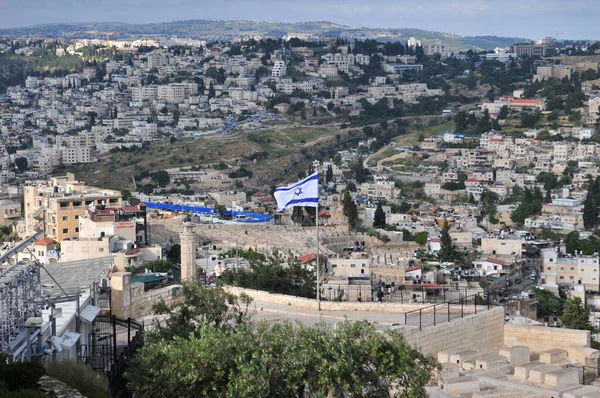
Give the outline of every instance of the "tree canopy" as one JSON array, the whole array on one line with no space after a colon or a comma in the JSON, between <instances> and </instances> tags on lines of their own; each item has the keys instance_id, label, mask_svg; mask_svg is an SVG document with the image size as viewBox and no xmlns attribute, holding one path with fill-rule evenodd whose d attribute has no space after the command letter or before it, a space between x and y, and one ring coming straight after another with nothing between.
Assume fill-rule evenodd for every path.
<instances>
[{"instance_id":1,"label":"tree canopy","mask_svg":"<svg viewBox=\"0 0 600 398\"><path fill-rule=\"evenodd\" d=\"M438 366L434 358L420 353L417 348L408 345L399 331L389 330L382 333L377 332L372 324L362 321L342 321L334 328L323 323L308 327L287 322L272 324L251 322L240 308L239 303L250 303L247 299L234 296L220 289L206 289L199 285L187 284L184 288L184 299L171 314L166 326L158 327L158 332L152 332L149 341L138 353L127 375L130 389L139 398L159 396L214 397L303 397L310 391L311 396L397 397L418 398L426 395L424 387Z\"/></svg>"}]
</instances>

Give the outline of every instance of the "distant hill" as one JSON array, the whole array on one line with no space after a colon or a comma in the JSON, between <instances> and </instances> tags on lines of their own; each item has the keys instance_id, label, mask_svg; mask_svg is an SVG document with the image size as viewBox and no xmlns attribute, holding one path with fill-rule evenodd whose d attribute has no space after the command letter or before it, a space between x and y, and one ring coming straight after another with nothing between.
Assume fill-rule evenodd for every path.
<instances>
[{"instance_id":1,"label":"distant hill","mask_svg":"<svg viewBox=\"0 0 600 398\"><path fill-rule=\"evenodd\" d=\"M229 40L237 37L256 36L278 38L288 35L304 35L315 38L335 37L365 39L376 39L380 41L407 41L410 37L427 42L436 42L455 50L472 48L489 50L498 47L507 47L516 42L529 40L525 38L485 36L461 36L456 34L415 29L380 29L364 27L354 27L323 21L296 23L241 21L186 20L160 23L132 24L116 22L102 22L51 24L30 26L20 28L0 29L0 36L28 36L64 38L101 38L104 32L119 32L120 37L139 35L174 36L208 40Z\"/></svg>"}]
</instances>

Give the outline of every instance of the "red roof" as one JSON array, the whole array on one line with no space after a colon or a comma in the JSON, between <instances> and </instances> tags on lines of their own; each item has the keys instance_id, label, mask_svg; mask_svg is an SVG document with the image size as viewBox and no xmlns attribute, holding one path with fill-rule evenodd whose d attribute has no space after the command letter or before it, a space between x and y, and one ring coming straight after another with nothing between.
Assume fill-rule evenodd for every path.
<instances>
[{"instance_id":1,"label":"red roof","mask_svg":"<svg viewBox=\"0 0 600 398\"><path fill-rule=\"evenodd\" d=\"M257 197L269 196L271 196L266 193L262 192L258 192L253 195Z\"/></svg>"},{"instance_id":2,"label":"red roof","mask_svg":"<svg viewBox=\"0 0 600 398\"><path fill-rule=\"evenodd\" d=\"M465 183L470 182L478 182L480 181L474 178L469 178L465 180Z\"/></svg>"},{"instance_id":3,"label":"red roof","mask_svg":"<svg viewBox=\"0 0 600 398\"><path fill-rule=\"evenodd\" d=\"M430 238L430 242L441 242L441 239L439 238Z\"/></svg>"},{"instance_id":4,"label":"red roof","mask_svg":"<svg viewBox=\"0 0 600 398\"><path fill-rule=\"evenodd\" d=\"M505 263L504 261L492 258L488 258L484 261L500 265L505 265Z\"/></svg>"},{"instance_id":5,"label":"red roof","mask_svg":"<svg viewBox=\"0 0 600 398\"><path fill-rule=\"evenodd\" d=\"M409 267L405 269L405 272L409 272L418 270L422 269L421 268L420 264L419 266Z\"/></svg>"},{"instance_id":6,"label":"red roof","mask_svg":"<svg viewBox=\"0 0 600 398\"><path fill-rule=\"evenodd\" d=\"M328 211L320 211L319 213L319 217L331 217L331 213Z\"/></svg>"},{"instance_id":7,"label":"red roof","mask_svg":"<svg viewBox=\"0 0 600 398\"><path fill-rule=\"evenodd\" d=\"M49 238L43 238L34 243L34 245L41 246L47 246L56 242L53 239Z\"/></svg>"},{"instance_id":8,"label":"red roof","mask_svg":"<svg viewBox=\"0 0 600 398\"><path fill-rule=\"evenodd\" d=\"M317 256L313 253L309 253L299 257L298 259L302 265L316 260Z\"/></svg>"}]
</instances>

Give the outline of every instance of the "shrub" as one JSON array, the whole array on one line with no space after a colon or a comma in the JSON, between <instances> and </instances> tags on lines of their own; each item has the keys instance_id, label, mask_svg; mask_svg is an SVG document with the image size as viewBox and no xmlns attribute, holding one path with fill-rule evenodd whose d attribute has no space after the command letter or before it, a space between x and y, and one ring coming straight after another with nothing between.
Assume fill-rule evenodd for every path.
<instances>
[{"instance_id":1,"label":"shrub","mask_svg":"<svg viewBox=\"0 0 600 398\"><path fill-rule=\"evenodd\" d=\"M65 383L75 389L88 398L106 398L110 396L109 393L108 382L106 378L87 366L73 361L59 361L49 364L46 370L48 376L53 377Z\"/></svg>"},{"instance_id":2,"label":"shrub","mask_svg":"<svg viewBox=\"0 0 600 398\"><path fill-rule=\"evenodd\" d=\"M46 373L43 365L34 362L24 363L19 362L4 365L0 365L0 381L3 381L9 391L15 391L19 389L27 389L35 387L40 378Z\"/></svg>"}]
</instances>

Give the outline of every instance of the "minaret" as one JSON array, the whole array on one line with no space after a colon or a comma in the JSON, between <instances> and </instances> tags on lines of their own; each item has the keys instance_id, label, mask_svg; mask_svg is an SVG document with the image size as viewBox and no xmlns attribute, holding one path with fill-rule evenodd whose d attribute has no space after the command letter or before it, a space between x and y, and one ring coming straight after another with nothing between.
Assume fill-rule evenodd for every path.
<instances>
[{"instance_id":1,"label":"minaret","mask_svg":"<svg viewBox=\"0 0 600 398\"><path fill-rule=\"evenodd\" d=\"M181 281L190 280L195 281L197 276L196 255L196 242L194 230L194 225L189 215L185 215L183 222L183 229L180 234L181 250Z\"/></svg>"}]
</instances>

